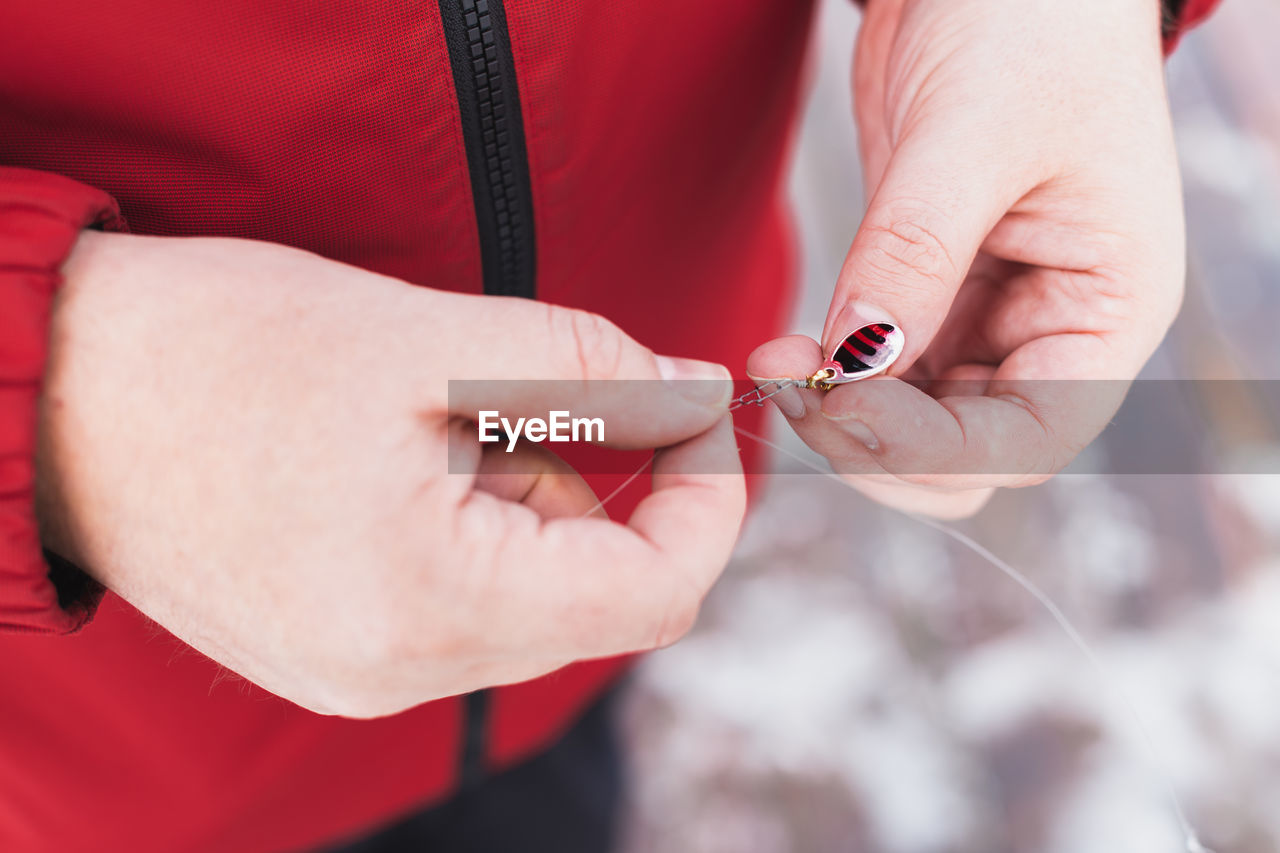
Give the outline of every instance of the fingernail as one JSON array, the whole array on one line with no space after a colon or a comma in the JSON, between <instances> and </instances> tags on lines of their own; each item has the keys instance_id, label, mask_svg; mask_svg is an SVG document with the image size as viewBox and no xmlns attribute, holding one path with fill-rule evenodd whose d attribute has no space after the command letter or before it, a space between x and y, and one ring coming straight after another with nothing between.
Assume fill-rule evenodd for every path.
<instances>
[{"instance_id":1,"label":"fingernail","mask_svg":"<svg viewBox=\"0 0 1280 853\"><path fill-rule=\"evenodd\" d=\"M657 355L655 361L662 379L669 381L677 393L694 403L715 407L727 405L732 392L731 376L727 368L719 364L699 360Z\"/></svg>"},{"instance_id":2,"label":"fingernail","mask_svg":"<svg viewBox=\"0 0 1280 853\"><path fill-rule=\"evenodd\" d=\"M875 434L866 423L854 417L833 417L828 419L861 443L870 451L876 451L879 447L879 441Z\"/></svg>"}]
</instances>

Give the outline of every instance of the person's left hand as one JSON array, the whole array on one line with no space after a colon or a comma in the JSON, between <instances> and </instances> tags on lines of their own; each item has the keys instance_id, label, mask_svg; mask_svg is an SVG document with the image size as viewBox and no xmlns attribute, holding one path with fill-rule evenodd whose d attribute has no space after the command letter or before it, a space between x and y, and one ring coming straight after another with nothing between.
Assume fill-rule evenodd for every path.
<instances>
[{"instance_id":1,"label":"person's left hand","mask_svg":"<svg viewBox=\"0 0 1280 853\"><path fill-rule=\"evenodd\" d=\"M994 486L1033 485L1061 469L1107 424L1128 386L1134 377L1162 338L1179 306L1184 272L1184 240L1180 188L1163 77L1157 0L875 0L867 6L855 57L854 84L862 163L871 200L837 283L821 343L792 336L768 342L752 354L746 371L757 381L809 376L848 333L870 322L888 322L904 330L906 349L888 374L826 392L792 390L774 399L800 436L854 484L888 504L938 515L965 515L979 508Z\"/></svg>"}]
</instances>

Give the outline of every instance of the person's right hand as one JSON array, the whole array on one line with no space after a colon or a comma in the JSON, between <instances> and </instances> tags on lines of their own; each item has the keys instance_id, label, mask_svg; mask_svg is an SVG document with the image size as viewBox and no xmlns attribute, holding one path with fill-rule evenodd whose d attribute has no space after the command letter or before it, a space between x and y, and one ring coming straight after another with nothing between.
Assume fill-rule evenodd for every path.
<instances>
[{"instance_id":1,"label":"person's right hand","mask_svg":"<svg viewBox=\"0 0 1280 853\"><path fill-rule=\"evenodd\" d=\"M182 640L263 688L317 712L363 717L393 713L431 699L537 676L576 660L645 649L673 642L691 625L703 595L728 560L744 510L745 493L726 405L731 392L727 371L717 365L658 357L597 316L534 302L432 291L276 245L229 239L153 238L86 232L64 269L66 281L55 306L38 457L38 509L46 546L72 560ZM587 514L596 500L583 481L546 453L466 450L449 465L449 435L469 426L448 408L448 377L596 379L714 378L716 383L634 383L601 411L610 445L658 448L653 487L625 525ZM507 383L504 399L473 400L510 417L547 415L519 383ZM502 476L523 464L524 476Z\"/></svg>"}]
</instances>

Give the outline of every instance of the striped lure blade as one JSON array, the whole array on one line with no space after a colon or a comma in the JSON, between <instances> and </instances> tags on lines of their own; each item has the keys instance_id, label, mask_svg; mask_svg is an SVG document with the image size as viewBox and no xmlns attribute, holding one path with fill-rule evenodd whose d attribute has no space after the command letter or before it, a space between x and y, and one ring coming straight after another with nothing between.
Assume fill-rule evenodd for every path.
<instances>
[{"instance_id":1,"label":"striped lure blade","mask_svg":"<svg viewBox=\"0 0 1280 853\"><path fill-rule=\"evenodd\" d=\"M824 381L828 384L840 384L865 378L882 373L890 367L903 351L905 339L900 329L887 323L873 323L854 330L839 343L822 367L832 372Z\"/></svg>"}]
</instances>

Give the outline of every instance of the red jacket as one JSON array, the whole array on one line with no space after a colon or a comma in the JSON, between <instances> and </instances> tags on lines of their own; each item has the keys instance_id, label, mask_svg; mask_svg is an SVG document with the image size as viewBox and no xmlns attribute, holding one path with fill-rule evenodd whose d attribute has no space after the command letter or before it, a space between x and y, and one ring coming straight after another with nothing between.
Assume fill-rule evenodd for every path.
<instances>
[{"instance_id":1,"label":"red jacket","mask_svg":"<svg viewBox=\"0 0 1280 853\"><path fill-rule=\"evenodd\" d=\"M544 746L623 664L619 660L582 664L527 684L491 691L467 738L464 700L440 700L387 719L356 721L317 716L232 679L73 568L43 560L31 508L36 402L46 347L46 325L60 265L82 227L165 235L228 235L280 242L433 288L520 294L600 312L658 351L742 365L750 348L780 330L793 264L780 190L811 9L803 0L701 0L672 7L628 2L558 3L502 0L263 2L14 0L0 16L0 710L0 850L271 850L304 848L357 833L442 796L455 784L467 743L480 745L484 765L499 768ZM1188 0L1183 22L1203 16L1212 0Z\"/></svg>"}]
</instances>

